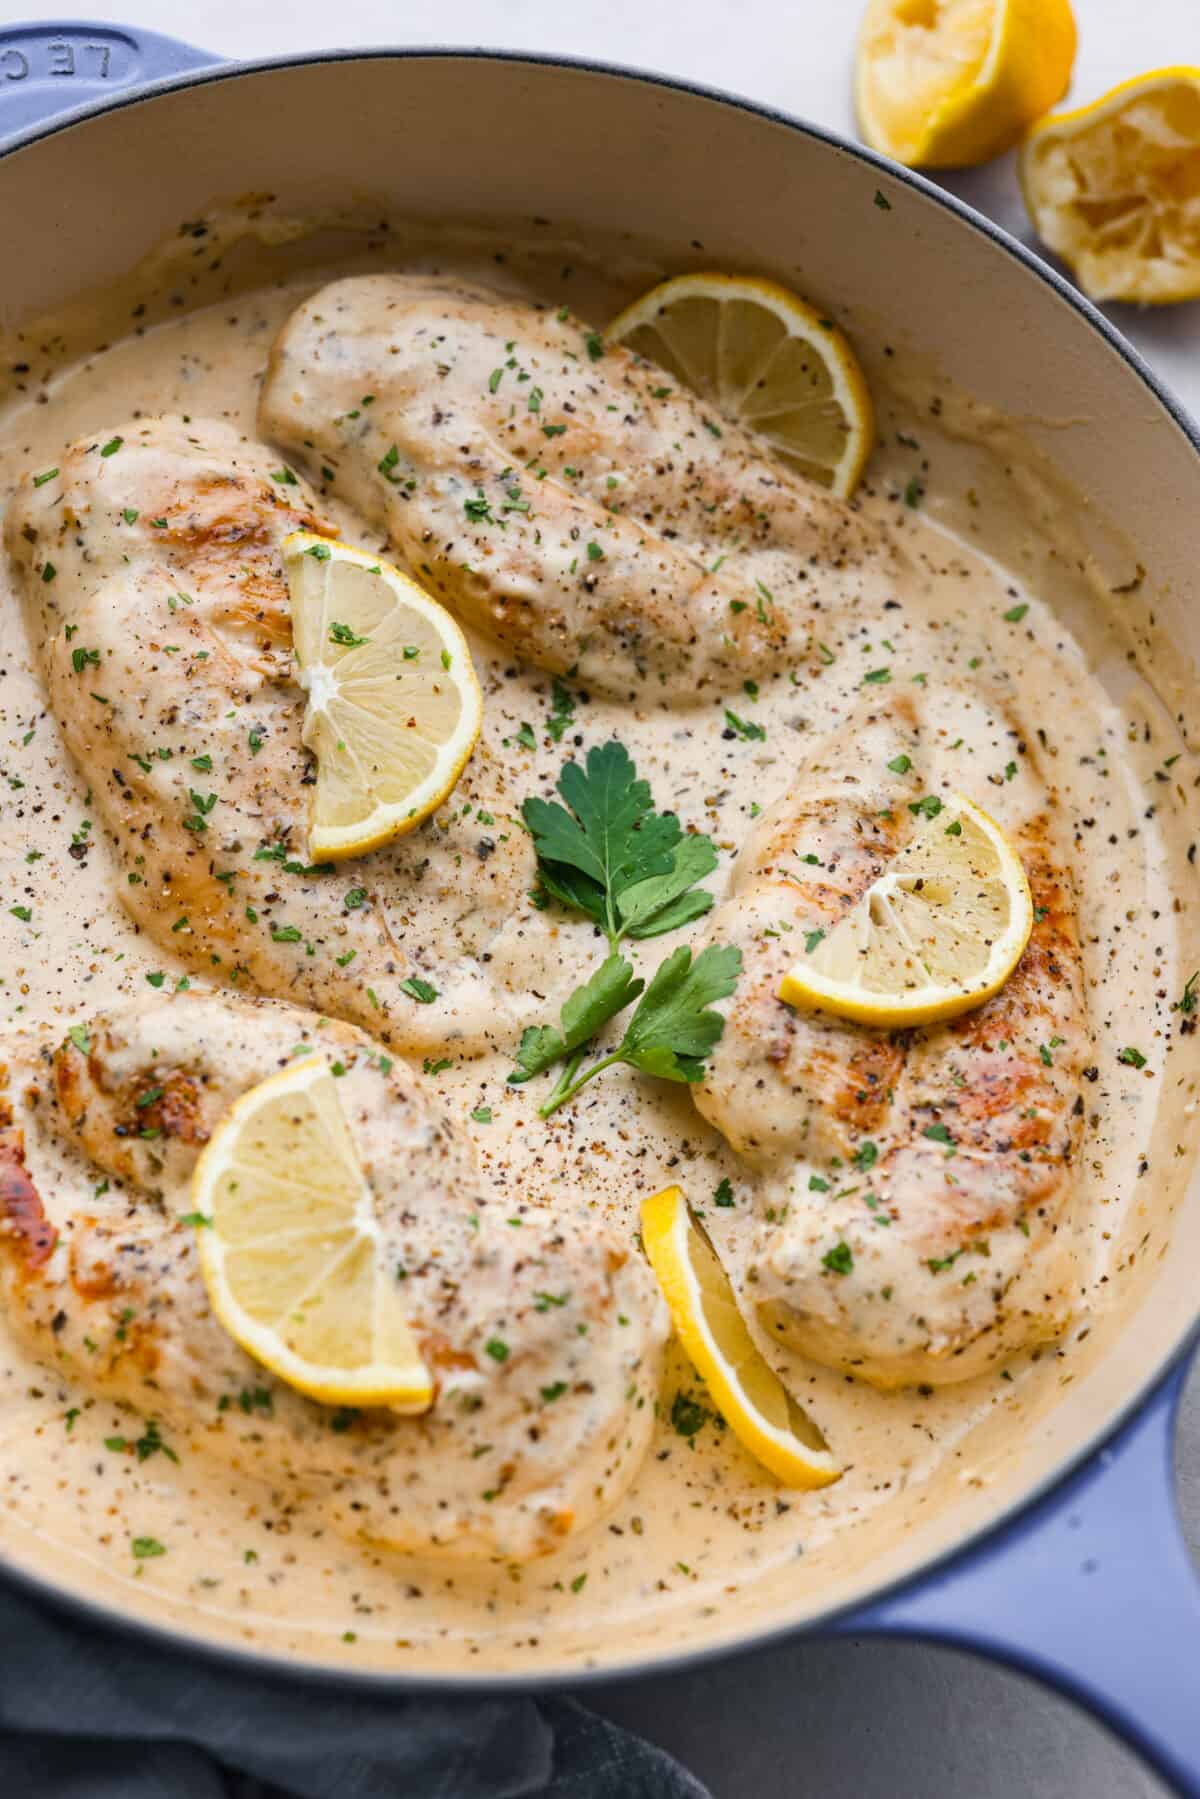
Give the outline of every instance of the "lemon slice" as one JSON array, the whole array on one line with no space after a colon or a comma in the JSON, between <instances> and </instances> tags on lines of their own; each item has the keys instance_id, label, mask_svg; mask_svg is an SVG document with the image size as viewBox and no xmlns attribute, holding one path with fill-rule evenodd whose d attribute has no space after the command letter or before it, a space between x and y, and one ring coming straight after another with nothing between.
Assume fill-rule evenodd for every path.
<instances>
[{"instance_id":1,"label":"lemon slice","mask_svg":"<svg viewBox=\"0 0 1200 1799\"><path fill-rule=\"evenodd\" d=\"M453 618L400 570L369 553L301 530L284 539L283 556L289 587L298 680L308 695L301 737L319 763L310 821L308 852L312 861L346 858L363 853L416 828L451 792L477 740L482 720L482 696L465 637Z\"/></svg>"},{"instance_id":2,"label":"lemon slice","mask_svg":"<svg viewBox=\"0 0 1200 1799\"><path fill-rule=\"evenodd\" d=\"M231 1107L197 1162L192 1187L200 1262L212 1309L242 1348L295 1389L327 1404L384 1405L401 1412L424 1412L435 1393L397 1295L394 1273L385 1258L373 1202L339 1101L336 1081L322 1057L306 1057L247 1091Z\"/></svg>"},{"instance_id":3,"label":"lemon slice","mask_svg":"<svg viewBox=\"0 0 1200 1799\"><path fill-rule=\"evenodd\" d=\"M753 430L786 462L845 498L853 491L874 442L874 413L865 378L848 341L832 322L782 286L764 279L700 273L681 276L658 285L616 317L604 334L609 341L622 343L661 367L730 418Z\"/></svg>"},{"instance_id":4,"label":"lemon slice","mask_svg":"<svg viewBox=\"0 0 1200 1799\"><path fill-rule=\"evenodd\" d=\"M815 1427L793 1400L754 1344L735 1301L730 1283L703 1231L692 1216L680 1187L672 1186L644 1200L641 1207L642 1239L685 1351L705 1381L717 1409L746 1449L784 1484L796 1488L817 1488L836 1482L842 1471Z\"/></svg>"},{"instance_id":5,"label":"lemon slice","mask_svg":"<svg viewBox=\"0 0 1200 1799\"><path fill-rule=\"evenodd\" d=\"M809 932L805 953L784 976L778 996L790 1005L811 1007L882 1028L902 1028L949 1018L983 1003L1000 989L1022 957L1033 925L1033 908L1028 882L1018 854L997 824L968 798L954 794L829 933Z\"/></svg>"},{"instance_id":6,"label":"lemon slice","mask_svg":"<svg viewBox=\"0 0 1200 1799\"><path fill-rule=\"evenodd\" d=\"M1069 0L870 0L861 25L856 60L855 103L862 135L868 144L908 166L944 167L977 165L1012 147L1031 124L1061 99L1070 81L1076 46L1076 28Z\"/></svg>"},{"instance_id":7,"label":"lemon slice","mask_svg":"<svg viewBox=\"0 0 1200 1799\"><path fill-rule=\"evenodd\" d=\"M1042 240L1071 267L1085 291L1094 299L1164 304L1200 297L1200 68L1178 67L1151 72L1120 85L1089 106L1049 118L1029 137L1020 159L1021 182L1028 211Z\"/></svg>"}]
</instances>

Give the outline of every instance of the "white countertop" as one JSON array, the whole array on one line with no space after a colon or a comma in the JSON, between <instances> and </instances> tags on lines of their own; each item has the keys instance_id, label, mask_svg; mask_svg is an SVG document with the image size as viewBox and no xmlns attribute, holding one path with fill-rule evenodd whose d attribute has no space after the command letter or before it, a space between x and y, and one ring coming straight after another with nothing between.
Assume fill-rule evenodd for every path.
<instances>
[{"instance_id":1,"label":"white countertop","mask_svg":"<svg viewBox=\"0 0 1200 1799\"><path fill-rule=\"evenodd\" d=\"M908 1644L806 1640L726 1667L609 1691L590 1702L672 1750L724 1799L1018 1799L1149 1799L1166 1791L1132 1756L1074 1708L1023 1679L961 1655ZM0 23L80 17L152 27L232 58L371 44L480 45L592 57L660 71L738 92L853 136L849 91L851 53L860 0L503 0L336 0L289 0L278 8L239 0L80 0L78 7L0 0ZM1195 0L1074 0L1081 36L1072 95L1081 101L1150 66L1198 60ZM1200 418L1200 302L1156 315L1115 309L1120 326ZM1007 158L989 169L952 178L954 190L1022 236L1028 234ZM1181 1500L1194 1548L1200 1545L1200 1381L1193 1379L1179 1446Z\"/></svg>"}]
</instances>

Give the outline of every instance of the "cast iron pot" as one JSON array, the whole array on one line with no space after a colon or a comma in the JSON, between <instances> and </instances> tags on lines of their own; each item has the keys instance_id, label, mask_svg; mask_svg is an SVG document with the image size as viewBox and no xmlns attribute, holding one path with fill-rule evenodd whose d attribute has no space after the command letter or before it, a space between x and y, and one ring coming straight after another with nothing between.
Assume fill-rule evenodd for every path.
<instances>
[{"instance_id":1,"label":"cast iron pot","mask_svg":"<svg viewBox=\"0 0 1200 1799\"><path fill-rule=\"evenodd\" d=\"M1006 234L932 185L831 134L727 96L616 68L487 52L374 50L233 66L155 34L76 22L0 30L0 214L9 224L0 311L8 325L116 277L214 197L268 188L317 213L352 191L382 194L393 217L509 218L517 194L523 212L608 237L619 231L661 247L663 266L707 265L784 272L800 265L813 298L852 296L862 338L929 351L946 379L1002 414L1016 415L1042 445L1097 518L1118 519L1153 589L1161 639L1171 647L1168 688L1200 651L1200 615L1185 606L1193 567L1188 522L1200 514L1200 433L1124 340L1061 278ZM1200 1796L1200 1590L1178 1528L1172 1484L1173 1427L1200 1304L1193 1270L1200 1261L1200 1179L1194 1179L1170 1223L1171 1249L1047 1414L1030 1422L992 1486L910 1519L899 1498L892 1541L816 1593L751 1592L678 1649L631 1648L597 1675L566 1665L538 1679L540 1687L670 1668L802 1630L923 1637L977 1651L1037 1674L1090 1706L1186 1793ZM2 1543L6 1573L111 1625L126 1621L71 1594L68 1579L31 1566L14 1540ZM403 1690L423 1683L419 1674L360 1674L263 1657L258 1664L305 1678ZM517 1677L473 1674L438 1684L462 1694L522 1685ZM162 1627L159 1639L204 1652L213 1642Z\"/></svg>"}]
</instances>

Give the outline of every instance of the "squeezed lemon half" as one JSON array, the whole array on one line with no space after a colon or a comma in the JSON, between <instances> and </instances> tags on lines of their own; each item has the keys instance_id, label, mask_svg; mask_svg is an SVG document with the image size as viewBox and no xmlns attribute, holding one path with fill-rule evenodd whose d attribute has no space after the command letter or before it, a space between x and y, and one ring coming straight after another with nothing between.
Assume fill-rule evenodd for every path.
<instances>
[{"instance_id":1,"label":"squeezed lemon half","mask_svg":"<svg viewBox=\"0 0 1200 1799\"><path fill-rule=\"evenodd\" d=\"M977 165L1012 147L1032 123L1060 100L1070 81L1076 46L1076 28L1069 0L870 0L861 24L856 63L855 98L861 133L868 144L908 166L944 167Z\"/></svg>"},{"instance_id":2,"label":"squeezed lemon half","mask_svg":"<svg viewBox=\"0 0 1200 1799\"><path fill-rule=\"evenodd\" d=\"M1032 133L1021 154L1020 175L1027 207L1041 239L1071 267L1085 291L1094 299L1164 304L1200 297L1200 68L1180 67L1153 71L1121 84L1088 106L1049 118Z\"/></svg>"},{"instance_id":3,"label":"squeezed lemon half","mask_svg":"<svg viewBox=\"0 0 1200 1799\"><path fill-rule=\"evenodd\" d=\"M478 738L482 720L482 696L465 637L453 617L400 570L371 553L300 530L285 538L282 555L289 588L298 679L308 695L301 736L318 764L309 829L310 860L334 860L362 854L415 828L441 805L454 786Z\"/></svg>"},{"instance_id":4,"label":"squeezed lemon half","mask_svg":"<svg viewBox=\"0 0 1200 1799\"><path fill-rule=\"evenodd\" d=\"M953 794L829 933L809 932L805 949L783 978L778 996L788 1004L815 1008L880 1028L902 1028L949 1018L987 1001L1009 978L1025 949L1033 924L1033 900L1020 856L997 823L966 797Z\"/></svg>"},{"instance_id":5,"label":"squeezed lemon half","mask_svg":"<svg viewBox=\"0 0 1200 1799\"><path fill-rule=\"evenodd\" d=\"M873 407L865 378L847 339L829 319L782 286L764 279L700 273L677 277L655 287L615 318L604 334L609 341L622 343L654 362L726 416L752 429L786 462L845 498L853 491L875 440Z\"/></svg>"},{"instance_id":6,"label":"squeezed lemon half","mask_svg":"<svg viewBox=\"0 0 1200 1799\"><path fill-rule=\"evenodd\" d=\"M661 1287L684 1350L705 1381L716 1408L746 1449L784 1484L794 1488L818 1488L838 1480L842 1470L821 1437L753 1343L734 1298L731 1285L708 1240L692 1216L680 1187L672 1186L646 1199L641 1206L642 1235L646 1252Z\"/></svg>"},{"instance_id":7,"label":"squeezed lemon half","mask_svg":"<svg viewBox=\"0 0 1200 1799\"><path fill-rule=\"evenodd\" d=\"M245 1351L298 1391L327 1404L384 1405L401 1412L424 1412L434 1400L434 1386L400 1304L394 1270L385 1256L371 1193L339 1100L336 1080L322 1057L299 1060L242 1094L219 1125L197 1162L191 1186L200 1263L213 1312Z\"/></svg>"}]
</instances>

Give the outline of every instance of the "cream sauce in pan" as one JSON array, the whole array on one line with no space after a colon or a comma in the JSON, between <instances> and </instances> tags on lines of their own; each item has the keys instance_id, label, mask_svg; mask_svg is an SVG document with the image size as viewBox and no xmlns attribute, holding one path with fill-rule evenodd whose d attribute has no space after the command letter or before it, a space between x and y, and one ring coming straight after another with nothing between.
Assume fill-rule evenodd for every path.
<instances>
[{"instance_id":1,"label":"cream sauce in pan","mask_svg":"<svg viewBox=\"0 0 1200 1799\"><path fill-rule=\"evenodd\" d=\"M1190 1043L1172 1006L1184 986L1169 865L1186 853L1185 790L1193 780L1180 735L1135 682L1102 684L1095 667L1117 663L1104 619L1084 646L1056 614L1055 555L1016 511L1005 521L1003 562L974 546L991 498L972 458L929 417L888 405L860 506L911 553L898 610L837 625L821 655L762 683L752 711L764 739L729 738L722 695L694 710L628 709L593 696L574 721L589 744L619 734L652 786L656 802L712 835L722 851L718 896L754 809L782 792L807 746L861 702L863 673L887 663L894 682L986 679L1041 750L1074 831L1074 863L1097 1049L1074 1217L1081 1285L1079 1323L1061 1344L954 1387L887 1394L800 1361L780 1365L847 1468L840 1483L818 1494L783 1494L716 1423L677 1349L669 1349L654 1442L632 1489L609 1517L550 1557L523 1566L426 1564L351 1543L329 1531L318 1504L293 1490L243 1481L198 1455L137 1460L104 1448L124 1423L119 1407L81 1395L0 1338L0 1535L13 1560L49 1568L73 1590L244 1646L370 1668L520 1670L617 1658L632 1639L683 1642L734 1593L804 1559L813 1583L861 1522L953 1469L972 1480L971 1429L1001 1411L1016 1429L1070 1370L1079 1331L1112 1303L1131 1260L1128 1218L1148 1156L1159 1098ZM184 972L138 934L116 901L117 863L89 807L86 777L68 763L34 671L13 592L0 604L0 1017L9 1029L47 1023L57 1032L120 995L144 996L147 971ZM672 1180L683 1185L738 1279L749 1209L707 1204L724 1176L744 1191L746 1171L682 1093L616 1068L547 1123L536 1116L540 1085L508 1088L509 1054L454 1061L429 1079L475 1140L484 1179L536 1206L578 1208L633 1232L639 1198ZM0 424L0 492L28 469L52 465L65 443L143 412L226 418L252 434L260 379L274 334L301 297L342 270L332 266L172 316L72 362L30 343ZM555 746L540 728L551 709L550 681L472 641L487 700L482 741L511 776L511 806L554 781L574 735ZM389 266L445 266L572 305L599 323L657 272L616 284L546 254L496 261L461 248L401 254L392 241ZM957 781L1003 820L1024 742L995 741L963 710ZM349 540L378 545L364 524L325 502ZM166 1553L135 1561L131 1539L154 1538ZM589 925L561 920L592 961ZM1146 1056L1142 1069L1117 1061L1127 1045ZM517 743L528 722L538 748Z\"/></svg>"}]
</instances>

